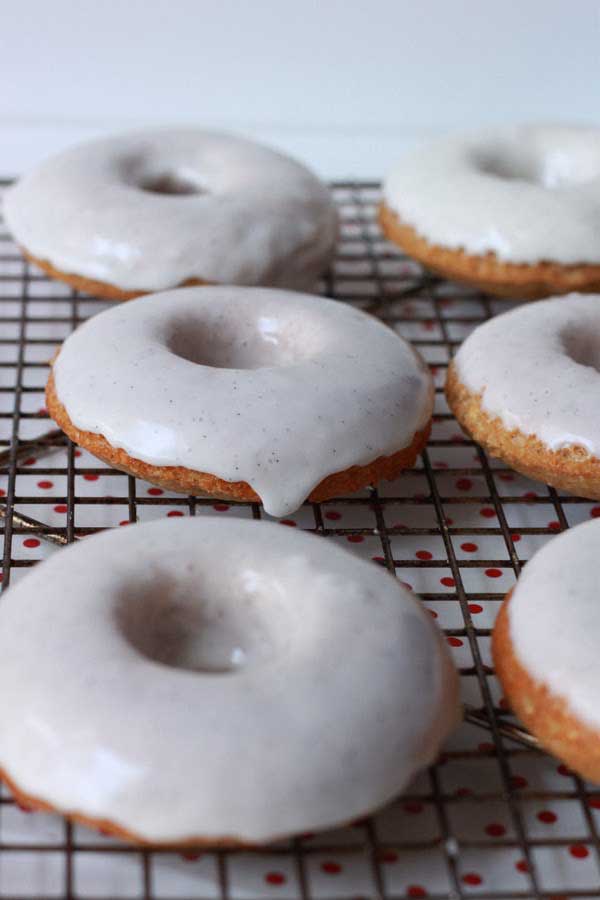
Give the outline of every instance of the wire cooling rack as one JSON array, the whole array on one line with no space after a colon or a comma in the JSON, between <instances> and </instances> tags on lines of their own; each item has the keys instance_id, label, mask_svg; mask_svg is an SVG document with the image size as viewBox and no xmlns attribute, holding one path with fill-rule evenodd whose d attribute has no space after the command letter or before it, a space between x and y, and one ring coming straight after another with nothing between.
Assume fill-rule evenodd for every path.
<instances>
[{"instance_id":1,"label":"wire cooling rack","mask_svg":"<svg viewBox=\"0 0 600 900\"><path fill-rule=\"evenodd\" d=\"M450 740L439 763L417 778L398 802L348 829L303 837L258 851L186 853L140 850L51 816L21 809L4 790L0 798L0 898L178 898L345 900L352 898L462 898L600 897L599 793L542 753L513 720L494 678L489 648L492 623L501 601L527 559L553 534L600 512L600 507L529 481L498 465L462 434L445 406L442 387L449 358L470 329L508 305L429 276L384 241L376 223L377 185L346 182L333 185L343 221L339 252L322 291L377 315L416 345L432 368L438 389L433 434L418 466L392 483L326 504L308 504L281 524L312 530L389 569L415 590L443 629L460 670L468 719ZM108 468L55 432L44 408L43 388L54 349L80 321L109 305L52 282L27 264L3 228L0 232L0 509L4 527L3 590L20 578L34 564L63 545L101 529L165 516L217 514L266 518L257 504L234 505L171 494Z\"/></svg>"}]
</instances>

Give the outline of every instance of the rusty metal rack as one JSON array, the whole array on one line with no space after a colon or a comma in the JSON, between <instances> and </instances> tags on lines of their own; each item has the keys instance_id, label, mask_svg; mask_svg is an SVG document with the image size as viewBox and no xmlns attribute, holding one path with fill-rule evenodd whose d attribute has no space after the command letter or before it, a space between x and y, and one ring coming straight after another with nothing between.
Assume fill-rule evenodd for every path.
<instances>
[{"instance_id":1,"label":"rusty metal rack","mask_svg":"<svg viewBox=\"0 0 600 900\"><path fill-rule=\"evenodd\" d=\"M333 184L343 223L338 255L322 287L324 293L375 314L414 343L433 369L437 387L435 425L419 467L390 484L327 504L307 504L289 524L313 530L328 540L344 542L413 585L444 630L460 667L468 718L438 764L422 775L394 805L354 827L254 851L179 854L133 848L51 817L20 810L5 789L0 798L0 899L13 898L209 898L257 900L285 897L319 900L418 898L551 898L600 897L600 844L598 833L600 794L542 753L506 710L493 674L488 646L494 614L527 558L552 535L600 511L588 502L528 482L494 462L462 435L443 401L443 383L448 360L467 332L508 304L431 277L382 239L376 220L377 184L345 182ZM153 492L130 476L112 471L68 442L48 418L42 398L48 363L57 345L79 322L108 305L50 281L26 262L0 225L0 515L3 528L3 591L47 552L105 527L172 514L199 515L215 511L214 501ZM257 504L239 504L226 513L260 518L265 514Z\"/></svg>"}]
</instances>

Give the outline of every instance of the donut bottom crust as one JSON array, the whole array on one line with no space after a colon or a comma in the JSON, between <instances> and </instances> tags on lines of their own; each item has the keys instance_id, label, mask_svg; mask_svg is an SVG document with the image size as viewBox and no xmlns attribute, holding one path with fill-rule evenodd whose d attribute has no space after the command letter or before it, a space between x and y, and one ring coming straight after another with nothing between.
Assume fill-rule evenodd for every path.
<instances>
[{"instance_id":1,"label":"donut bottom crust","mask_svg":"<svg viewBox=\"0 0 600 900\"><path fill-rule=\"evenodd\" d=\"M232 501L261 502L260 497L246 481L229 482L214 475L179 466L157 466L143 462L114 447L101 435L78 429L72 422L57 395L52 371L46 386L46 404L49 414L70 439L112 467L171 491ZM313 502L321 502L342 496L376 483L383 479L394 480L402 470L413 466L417 457L426 445L431 427L431 421L421 430L416 432L410 445L389 456L383 456L366 465L354 466L328 476L315 487L307 499Z\"/></svg>"},{"instance_id":2,"label":"donut bottom crust","mask_svg":"<svg viewBox=\"0 0 600 900\"><path fill-rule=\"evenodd\" d=\"M567 701L553 693L541 682L532 677L523 662L515 653L510 634L509 610L511 593L505 599L496 620L492 637L492 654L497 675L509 704L513 711L546 750L564 762L571 769L587 780L600 784L600 731L580 720L570 709Z\"/></svg>"},{"instance_id":3,"label":"donut bottom crust","mask_svg":"<svg viewBox=\"0 0 600 900\"><path fill-rule=\"evenodd\" d=\"M508 431L498 417L493 417L482 409L481 395L470 392L460 380L453 362L449 365L446 383L446 397L450 408L463 429L493 456L506 462L510 467L532 479L566 491L576 496L600 500L600 459L591 455L582 446L574 445L554 451L533 435L529 436L518 430Z\"/></svg>"},{"instance_id":4,"label":"donut bottom crust","mask_svg":"<svg viewBox=\"0 0 600 900\"><path fill-rule=\"evenodd\" d=\"M500 261L493 252L482 255L472 255L464 251L431 244L414 229L403 221L382 202L379 209L379 223L386 237L427 268L444 277L471 285L486 293L514 299L535 299L574 292L600 292L600 265L585 264L565 265L548 261L542 261L532 264L520 264Z\"/></svg>"},{"instance_id":5,"label":"donut bottom crust","mask_svg":"<svg viewBox=\"0 0 600 900\"><path fill-rule=\"evenodd\" d=\"M20 246L19 249L24 257L44 272L51 278L65 283L79 291L103 299L117 301L126 301L153 293L152 291L141 290L125 291L109 283L95 280L72 273L66 273L56 268L49 261L36 257L28 252L24 247ZM172 285L171 289L182 287L205 285L212 283L198 278L193 278L176 285Z\"/></svg>"}]
</instances>

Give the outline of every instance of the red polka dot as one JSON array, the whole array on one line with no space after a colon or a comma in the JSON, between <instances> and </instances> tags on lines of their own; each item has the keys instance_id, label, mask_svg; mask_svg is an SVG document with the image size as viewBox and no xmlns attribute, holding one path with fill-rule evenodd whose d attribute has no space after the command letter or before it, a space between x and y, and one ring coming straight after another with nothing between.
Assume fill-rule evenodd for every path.
<instances>
[{"instance_id":1,"label":"red polka dot","mask_svg":"<svg viewBox=\"0 0 600 900\"><path fill-rule=\"evenodd\" d=\"M100 478L97 474L89 473L88 474L84 474L83 478L88 481L96 481Z\"/></svg>"},{"instance_id":2,"label":"red polka dot","mask_svg":"<svg viewBox=\"0 0 600 900\"><path fill-rule=\"evenodd\" d=\"M454 519L446 516L445 518L445 522L447 526L452 526L454 523Z\"/></svg>"},{"instance_id":3,"label":"red polka dot","mask_svg":"<svg viewBox=\"0 0 600 900\"><path fill-rule=\"evenodd\" d=\"M543 810L537 813L537 819L541 822L545 824L554 824L557 820L557 815L553 812L549 810Z\"/></svg>"},{"instance_id":4,"label":"red polka dot","mask_svg":"<svg viewBox=\"0 0 600 900\"><path fill-rule=\"evenodd\" d=\"M453 578L449 576L445 576L440 579L440 583L444 586L449 587L453 587L455 586L455 582Z\"/></svg>"},{"instance_id":5,"label":"red polka dot","mask_svg":"<svg viewBox=\"0 0 600 900\"><path fill-rule=\"evenodd\" d=\"M513 543L518 543L520 540L521 542L521 535L517 533L511 535L511 539Z\"/></svg>"},{"instance_id":6,"label":"red polka dot","mask_svg":"<svg viewBox=\"0 0 600 900\"><path fill-rule=\"evenodd\" d=\"M419 885L408 885L406 892L407 896L413 898L423 898L427 896L427 892L423 886Z\"/></svg>"},{"instance_id":7,"label":"red polka dot","mask_svg":"<svg viewBox=\"0 0 600 900\"><path fill-rule=\"evenodd\" d=\"M339 521L342 517L341 513L333 510L325 512L324 517L331 521Z\"/></svg>"},{"instance_id":8,"label":"red polka dot","mask_svg":"<svg viewBox=\"0 0 600 900\"><path fill-rule=\"evenodd\" d=\"M455 647L459 647L463 646L463 642L460 638L452 636L451 636L447 638L447 642L450 646Z\"/></svg>"},{"instance_id":9,"label":"red polka dot","mask_svg":"<svg viewBox=\"0 0 600 900\"><path fill-rule=\"evenodd\" d=\"M32 808L21 801L19 799L15 798L15 802L18 808L24 813L30 813L34 810Z\"/></svg>"},{"instance_id":10,"label":"red polka dot","mask_svg":"<svg viewBox=\"0 0 600 900\"><path fill-rule=\"evenodd\" d=\"M470 490L473 486L473 482L468 478L460 478L454 483L457 489L462 491L466 491Z\"/></svg>"},{"instance_id":11,"label":"red polka dot","mask_svg":"<svg viewBox=\"0 0 600 900\"><path fill-rule=\"evenodd\" d=\"M40 540L33 538L28 538L23 541L23 545L28 548L36 548L40 546Z\"/></svg>"},{"instance_id":12,"label":"red polka dot","mask_svg":"<svg viewBox=\"0 0 600 900\"><path fill-rule=\"evenodd\" d=\"M342 870L342 866L338 863L333 861L326 861L321 864L321 870L325 873L331 875L335 875L339 874Z\"/></svg>"},{"instance_id":13,"label":"red polka dot","mask_svg":"<svg viewBox=\"0 0 600 900\"><path fill-rule=\"evenodd\" d=\"M159 496L163 494L164 493L163 489L162 489L158 487L152 487L148 488L147 493L152 496Z\"/></svg>"},{"instance_id":14,"label":"red polka dot","mask_svg":"<svg viewBox=\"0 0 600 900\"><path fill-rule=\"evenodd\" d=\"M591 508L590 512L590 516L594 518L599 517L600 517L600 506L595 506Z\"/></svg>"},{"instance_id":15,"label":"red polka dot","mask_svg":"<svg viewBox=\"0 0 600 900\"><path fill-rule=\"evenodd\" d=\"M475 603L470 603L469 605L468 603L468 608L471 614L480 614L483 610L483 608L481 604Z\"/></svg>"},{"instance_id":16,"label":"red polka dot","mask_svg":"<svg viewBox=\"0 0 600 900\"><path fill-rule=\"evenodd\" d=\"M38 414L42 416L47 416L48 414L47 408L45 407L40 407L38 411Z\"/></svg>"},{"instance_id":17,"label":"red polka dot","mask_svg":"<svg viewBox=\"0 0 600 900\"><path fill-rule=\"evenodd\" d=\"M547 526L549 530L555 531L559 531L561 527L559 522L555 520L549 521Z\"/></svg>"},{"instance_id":18,"label":"red polka dot","mask_svg":"<svg viewBox=\"0 0 600 900\"><path fill-rule=\"evenodd\" d=\"M404 581L400 581L400 584L405 588L410 591L412 591L413 590L413 586L409 583Z\"/></svg>"},{"instance_id":19,"label":"red polka dot","mask_svg":"<svg viewBox=\"0 0 600 900\"><path fill-rule=\"evenodd\" d=\"M509 473L500 473L499 476L500 479L506 482L511 482L515 480L515 476L513 474Z\"/></svg>"},{"instance_id":20,"label":"red polka dot","mask_svg":"<svg viewBox=\"0 0 600 900\"><path fill-rule=\"evenodd\" d=\"M120 526L126 526L130 524L130 520L126 519L125 520L121 520L119 523Z\"/></svg>"},{"instance_id":21,"label":"red polka dot","mask_svg":"<svg viewBox=\"0 0 600 900\"><path fill-rule=\"evenodd\" d=\"M213 504L213 506L214 511L223 512L228 511L231 507L227 504L223 503L217 503Z\"/></svg>"},{"instance_id":22,"label":"red polka dot","mask_svg":"<svg viewBox=\"0 0 600 900\"><path fill-rule=\"evenodd\" d=\"M529 867L527 862L524 858L515 863L516 870L522 873L527 874L529 871Z\"/></svg>"},{"instance_id":23,"label":"red polka dot","mask_svg":"<svg viewBox=\"0 0 600 900\"><path fill-rule=\"evenodd\" d=\"M464 874L462 878L463 883L472 886L476 886L482 884L482 879L480 875L474 872L470 872Z\"/></svg>"},{"instance_id":24,"label":"red polka dot","mask_svg":"<svg viewBox=\"0 0 600 900\"><path fill-rule=\"evenodd\" d=\"M265 874L264 879L267 884L274 885L280 885L286 883L286 878L284 874L280 872L273 871Z\"/></svg>"},{"instance_id":25,"label":"red polka dot","mask_svg":"<svg viewBox=\"0 0 600 900\"><path fill-rule=\"evenodd\" d=\"M394 850L383 850L378 857L382 862L390 864L398 861L398 853Z\"/></svg>"},{"instance_id":26,"label":"red polka dot","mask_svg":"<svg viewBox=\"0 0 600 900\"><path fill-rule=\"evenodd\" d=\"M50 489L54 486L52 481L44 480L37 482L37 486L41 489Z\"/></svg>"},{"instance_id":27,"label":"red polka dot","mask_svg":"<svg viewBox=\"0 0 600 900\"><path fill-rule=\"evenodd\" d=\"M505 835L506 831L505 826L499 823L490 823L485 827L485 831L489 836L494 837L501 837Z\"/></svg>"},{"instance_id":28,"label":"red polka dot","mask_svg":"<svg viewBox=\"0 0 600 900\"><path fill-rule=\"evenodd\" d=\"M168 518L169 517L181 517L185 514L181 511L177 510L172 510L167 513Z\"/></svg>"},{"instance_id":29,"label":"red polka dot","mask_svg":"<svg viewBox=\"0 0 600 900\"><path fill-rule=\"evenodd\" d=\"M479 743L478 747L478 751L482 753L493 753L495 750L494 744L488 741Z\"/></svg>"},{"instance_id":30,"label":"red polka dot","mask_svg":"<svg viewBox=\"0 0 600 900\"><path fill-rule=\"evenodd\" d=\"M436 619L438 618L438 614L435 610L431 609L428 609L429 614L433 617L432 618Z\"/></svg>"},{"instance_id":31,"label":"red polka dot","mask_svg":"<svg viewBox=\"0 0 600 900\"><path fill-rule=\"evenodd\" d=\"M455 794L458 797L467 797L472 795L473 791L469 788L464 786L456 789Z\"/></svg>"},{"instance_id":32,"label":"red polka dot","mask_svg":"<svg viewBox=\"0 0 600 900\"><path fill-rule=\"evenodd\" d=\"M589 851L587 847L581 844L576 844L569 847L569 852L574 858L581 859L585 858L589 855Z\"/></svg>"},{"instance_id":33,"label":"red polka dot","mask_svg":"<svg viewBox=\"0 0 600 900\"><path fill-rule=\"evenodd\" d=\"M478 549L478 545L475 543L469 542L465 542L461 544L461 549L465 552L476 552Z\"/></svg>"},{"instance_id":34,"label":"red polka dot","mask_svg":"<svg viewBox=\"0 0 600 900\"><path fill-rule=\"evenodd\" d=\"M538 494L536 492L532 491L527 491L529 492L526 492L522 495L523 499L524 499L531 502L536 500L538 498Z\"/></svg>"},{"instance_id":35,"label":"red polka dot","mask_svg":"<svg viewBox=\"0 0 600 900\"><path fill-rule=\"evenodd\" d=\"M489 568L485 570L485 575L490 578L497 578L502 576L502 570L495 568Z\"/></svg>"},{"instance_id":36,"label":"red polka dot","mask_svg":"<svg viewBox=\"0 0 600 900\"><path fill-rule=\"evenodd\" d=\"M417 801L410 801L403 804L403 810L407 813L413 815L422 813L424 809L424 805Z\"/></svg>"},{"instance_id":37,"label":"red polka dot","mask_svg":"<svg viewBox=\"0 0 600 900\"><path fill-rule=\"evenodd\" d=\"M279 524L291 527L297 527L297 523L293 520L289 519L281 519L280 521L279 519Z\"/></svg>"},{"instance_id":38,"label":"red polka dot","mask_svg":"<svg viewBox=\"0 0 600 900\"><path fill-rule=\"evenodd\" d=\"M348 535L346 540L352 543L360 543L364 541L364 537L361 535L358 534L354 535Z\"/></svg>"},{"instance_id":39,"label":"red polka dot","mask_svg":"<svg viewBox=\"0 0 600 900\"><path fill-rule=\"evenodd\" d=\"M4 489L0 488L0 496L4 496L6 495L6 491Z\"/></svg>"},{"instance_id":40,"label":"red polka dot","mask_svg":"<svg viewBox=\"0 0 600 900\"><path fill-rule=\"evenodd\" d=\"M600 809L600 795L595 795L597 796L590 796L588 799L589 806L595 809Z\"/></svg>"},{"instance_id":41,"label":"red polka dot","mask_svg":"<svg viewBox=\"0 0 600 900\"><path fill-rule=\"evenodd\" d=\"M373 561L380 564L384 564L385 560L383 556L377 556L377 555L371 557Z\"/></svg>"},{"instance_id":42,"label":"red polka dot","mask_svg":"<svg viewBox=\"0 0 600 900\"><path fill-rule=\"evenodd\" d=\"M78 458L81 457L82 453L79 449L75 449L77 450L74 450L74 457Z\"/></svg>"},{"instance_id":43,"label":"red polka dot","mask_svg":"<svg viewBox=\"0 0 600 900\"><path fill-rule=\"evenodd\" d=\"M441 461L435 461L433 464L434 468L439 469L446 469L449 467L447 462Z\"/></svg>"},{"instance_id":44,"label":"red polka dot","mask_svg":"<svg viewBox=\"0 0 600 900\"><path fill-rule=\"evenodd\" d=\"M490 507L485 507L480 510L480 516L487 518L492 518L496 516L496 513L494 509Z\"/></svg>"},{"instance_id":45,"label":"red polka dot","mask_svg":"<svg viewBox=\"0 0 600 900\"><path fill-rule=\"evenodd\" d=\"M557 767L557 772L564 777L570 777L572 776L572 772L567 768L567 766L561 763Z\"/></svg>"},{"instance_id":46,"label":"red polka dot","mask_svg":"<svg viewBox=\"0 0 600 900\"><path fill-rule=\"evenodd\" d=\"M426 550L417 550L415 556L420 560L424 560L424 561L432 559L433 555L432 553Z\"/></svg>"},{"instance_id":47,"label":"red polka dot","mask_svg":"<svg viewBox=\"0 0 600 900\"><path fill-rule=\"evenodd\" d=\"M34 465L37 461L38 460L34 457L30 457L23 461L23 465L26 466L30 466Z\"/></svg>"},{"instance_id":48,"label":"red polka dot","mask_svg":"<svg viewBox=\"0 0 600 900\"><path fill-rule=\"evenodd\" d=\"M526 778L521 775L515 774L510 777L510 784L513 789L523 789L528 786L528 782Z\"/></svg>"},{"instance_id":49,"label":"red polka dot","mask_svg":"<svg viewBox=\"0 0 600 900\"><path fill-rule=\"evenodd\" d=\"M189 862L195 861L199 860L202 856L202 852L195 850L189 850L181 852L181 858Z\"/></svg>"},{"instance_id":50,"label":"red polka dot","mask_svg":"<svg viewBox=\"0 0 600 900\"><path fill-rule=\"evenodd\" d=\"M57 513L63 513L61 514L67 513L68 509L67 505L65 504L59 504L54 507L54 511Z\"/></svg>"}]
</instances>

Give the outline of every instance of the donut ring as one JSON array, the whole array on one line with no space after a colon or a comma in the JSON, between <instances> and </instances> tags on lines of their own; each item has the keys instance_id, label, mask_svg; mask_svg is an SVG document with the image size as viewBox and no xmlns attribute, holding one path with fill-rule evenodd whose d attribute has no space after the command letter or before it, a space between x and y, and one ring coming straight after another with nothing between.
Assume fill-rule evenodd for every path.
<instances>
[{"instance_id":1,"label":"donut ring","mask_svg":"<svg viewBox=\"0 0 600 900\"><path fill-rule=\"evenodd\" d=\"M597 642L600 626L597 592L599 569L600 521L594 520L567 531L552 539L529 561L512 593L505 599L495 624L492 645L496 673L512 709L547 750L565 762L571 769L592 782L600 783L600 705Z\"/></svg>"},{"instance_id":2,"label":"donut ring","mask_svg":"<svg viewBox=\"0 0 600 900\"><path fill-rule=\"evenodd\" d=\"M526 476L583 497L600 498L600 430L597 417L597 400L600 395L600 349L596 348L594 336L600 328L600 295L571 295L566 300L555 298L518 308L492 319L475 329L463 343L448 370L446 395L450 408L465 431L491 454Z\"/></svg>"},{"instance_id":3,"label":"donut ring","mask_svg":"<svg viewBox=\"0 0 600 900\"><path fill-rule=\"evenodd\" d=\"M237 500L262 501L268 513L279 516L294 512L307 497L317 502L362 488L383 478L393 479L404 468L412 464L428 438L433 406L433 387L429 371L410 345L379 321L346 305L319 297L264 289L199 287L162 294L105 311L81 326L66 340L53 364L46 392L47 411L70 438L111 465L171 490Z\"/></svg>"},{"instance_id":4,"label":"donut ring","mask_svg":"<svg viewBox=\"0 0 600 900\"><path fill-rule=\"evenodd\" d=\"M432 271L503 297L534 299L560 293L600 291L600 128L523 126L488 131L440 140L405 156L387 176L379 214L381 227L388 238Z\"/></svg>"},{"instance_id":5,"label":"donut ring","mask_svg":"<svg viewBox=\"0 0 600 900\"><path fill-rule=\"evenodd\" d=\"M9 590L0 608L0 683L13 686L0 694L0 766L4 777L30 806L49 809L131 841L162 846L251 845L348 822L388 802L419 769L431 763L458 716L458 678L442 636L423 607L393 576L324 539L264 522L206 517L155 522L104 532L56 553Z\"/></svg>"},{"instance_id":6,"label":"donut ring","mask_svg":"<svg viewBox=\"0 0 600 900\"><path fill-rule=\"evenodd\" d=\"M268 148L237 137L194 129L160 129L123 134L78 145L48 159L6 192L4 202L5 221L25 256L51 276L89 294L123 301L147 293L191 284L220 283L277 286L309 290L330 262L337 238L337 212L327 187L302 165Z\"/></svg>"}]
</instances>

